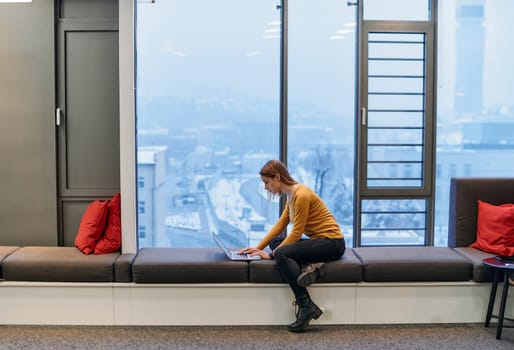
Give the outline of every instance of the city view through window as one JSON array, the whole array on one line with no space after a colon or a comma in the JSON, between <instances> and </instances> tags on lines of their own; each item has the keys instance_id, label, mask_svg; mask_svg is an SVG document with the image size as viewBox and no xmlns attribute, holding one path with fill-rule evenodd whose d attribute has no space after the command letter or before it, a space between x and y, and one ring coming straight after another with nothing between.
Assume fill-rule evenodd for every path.
<instances>
[{"instance_id":1,"label":"city view through window","mask_svg":"<svg viewBox=\"0 0 514 350\"><path fill-rule=\"evenodd\" d=\"M281 14L276 2L259 0L250 1L226 0L214 2L206 0L184 1L169 0L137 4L136 33L137 202L139 247L154 246L199 247L215 246L210 235L215 230L232 246L255 245L279 216L279 200L269 200L258 173L266 161L280 158L281 132ZM446 245L447 233L449 182L452 176L510 176L513 168L513 68L514 50L508 46L514 3L507 0L439 0L438 10L436 151L434 245ZM314 3L310 0L289 1L288 31L287 120L287 164L294 178L316 191L325 201L343 230L348 246L353 245L354 185L360 179L355 179L356 21L357 8L335 0ZM400 241L382 236L378 242L369 237L366 244L419 244L419 236ZM384 169L388 174L413 170L407 167Z\"/></svg>"}]
</instances>

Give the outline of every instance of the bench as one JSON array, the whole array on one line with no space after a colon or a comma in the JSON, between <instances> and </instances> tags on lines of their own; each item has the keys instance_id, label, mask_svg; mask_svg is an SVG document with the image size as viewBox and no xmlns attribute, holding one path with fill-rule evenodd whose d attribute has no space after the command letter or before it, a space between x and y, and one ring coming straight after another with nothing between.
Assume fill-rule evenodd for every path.
<instances>
[{"instance_id":1,"label":"bench","mask_svg":"<svg viewBox=\"0 0 514 350\"><path fill-rule=\"evenodd\" d=\"M79 321L70 314L58 320L67 324L220 324L283 324L291 319L287 300L292 297L273 261L231 262L216 248L143 248L138 253L94 255L84 255L74 247L28 247L5 246L0 249L0 307L9 309L9 302L2 287L18 289L29 295L51 288L71 294L71 303L84 302L91 290L99 293L96 297L105 301L112 310L104 315L103 322L93 310L81 310L90 315ZM477 199L497 204L514 201L514 179L453 178L451 182L450 198L449 247L367 247L349 248L340 260L326 263L326 275L310 288L314 296L327 311L321 321L326 323L481 322L484 317L492 273L482 263L482 259L492 255L467 247L475 240ZM221 315L229 304L244 307L249 304L259 306L261 315L254 319L242 317L234 319ZM205 311L204 307L218 313L215 317ZM34 316L28 316L20 322L34 321ZM10 322L0 316L0 324ZM37 297L32 300L35 305L41 301ZM175 314L183 308L182 317ZM341 314L329 311L339 309ZM57 300L54 308L60 306Z\"/></svg>"},{"instance_id":2,"label":"bench","mask_svg":"<svg viewBox=\"0 0 514 350\"><path fill-rule=\"evenodd\" d=\"M7 281L61 282L126 282L131 281L131 265L132 261L128 259L131 255L124 256L119 253L114 253L99 255L85 255L74 247L51 247L28 246L12 249L2 260L3 279Z\"/></svg>"}]
</instances>

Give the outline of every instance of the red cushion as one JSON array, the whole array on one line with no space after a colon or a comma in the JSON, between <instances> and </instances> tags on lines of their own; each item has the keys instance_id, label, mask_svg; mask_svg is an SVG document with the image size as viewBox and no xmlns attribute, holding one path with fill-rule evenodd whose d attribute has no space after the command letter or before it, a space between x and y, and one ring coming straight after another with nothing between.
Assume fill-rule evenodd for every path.
<instances>
[{"instance_id":1,"label":"red cushion","mask_svg":"<svg viewBox=\"0 0 514 350\"><path fill-rule=\"evenodd\" d=\"M85 254L91 254L94 250L96 245L104 231L107 219L108 209L108 201L104 201L94 200L87 208L82 217L78 231L75 240L75 246Z\"/></svg>"},{"instance_id":2,"label":"red cushion","mask_svg":"<svg viewBox=\"0 0 514 350\"><path fill-rule=\"evenodd\" d=\"M97 244L94 250L94 254L103 254L120 251L121 247L121 208L120 193L118 193L110 200L108 207L108 214L107 223L104 234L100 239Z\"/></svg>"},{"instance_id":3,"label":"red cushion","mask_svg":"<svg viewBox=\"0 0 514 350\"><path fill-rule=\"evenodd\" d=\"M470 247L478 249L488 253L492 253L503 256L514 256L514 204L493 205L489 203L478 200L477 236L477 240Z\"/></svg>"}]
</instances>

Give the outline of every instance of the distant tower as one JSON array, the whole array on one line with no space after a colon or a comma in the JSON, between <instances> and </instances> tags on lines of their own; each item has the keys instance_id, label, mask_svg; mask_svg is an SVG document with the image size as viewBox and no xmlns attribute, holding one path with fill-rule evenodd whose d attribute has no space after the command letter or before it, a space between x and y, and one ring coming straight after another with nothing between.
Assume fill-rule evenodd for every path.
<instances>
[{"instance_id":1,"label":"distant tower","mask_svg":"<svg viewBox=\"0 0 514 350\"><path fill-rule=\"evenodd\" d=\"M484 47L485 30L483 25L484 17L484 0L461 0L457 2L457 26L455 39L456 43L456 84L455 107L456 115L459 116L482 113L483 105L483 95L482 91L483 83Z\"/></svg>"}]
</instances>

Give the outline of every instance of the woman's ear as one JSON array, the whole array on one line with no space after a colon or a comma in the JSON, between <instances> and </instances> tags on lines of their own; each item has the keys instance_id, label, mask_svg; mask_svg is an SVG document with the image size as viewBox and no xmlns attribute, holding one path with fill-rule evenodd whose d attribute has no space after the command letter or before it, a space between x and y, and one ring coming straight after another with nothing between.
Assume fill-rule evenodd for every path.
<instances>
[{"instance_id":1,"label":"woman's ear","mask_svg":"<svg viewBox=\"0 0 514 350\"><path fill-rule=\"evenodd\" d=\"M280 174L278 173L276 175L275 173L275 178L279 183L280 181Z\"/></svg>"}]
</instances>

